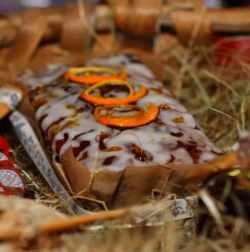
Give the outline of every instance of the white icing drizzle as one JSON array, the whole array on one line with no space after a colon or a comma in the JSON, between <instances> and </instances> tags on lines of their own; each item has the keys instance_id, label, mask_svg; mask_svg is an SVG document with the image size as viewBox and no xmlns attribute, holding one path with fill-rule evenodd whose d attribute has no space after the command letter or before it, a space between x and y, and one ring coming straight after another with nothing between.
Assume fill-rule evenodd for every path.
<instances>
[{"instance_id":1,"label":"white icing drizzle","mask_svg":"<svg viewBox=\"0 0 250 252\"><path fill-rule=\"evenodd\" d=\"M42 122L40 126L53 152L53 160L56 161L57 156L63 154L72 145L77 160L85 164L89 169L93 169L96 152L98 152L98 160L96 170L108 169L114 171L119 171L130 165L144 166L145 165L175 163L183 163L188 164L205 162L211 160L218 154L222 153L206 136L197 124L192 115L190 115L184 107L172 97L167 89L158 81L150 70L137 59L133 56L125 55L118 55L107 58L96 59L85 63L89 66L98 66L109 67L115 69L117 65L122 66L127 71L128 75L127 81L133 85L135 92L139 91L142 85L146 86L148 90L147 95L137 101L136 105L141 107L147 110L146 103L151 102L158 106L162 104L167 104L169 109L161 110L156 121L144 126L128 129L122 131L97 123L93 114L94 106L80 98L82 91L89 86L75 83L68 83L59 77L68 70L66 66L57 68L53 67L44 75L36 75L30 71L20 79L33 91L40 87L46 87L46 91L31 98L36 99L43 97L48 101L36 111L36 119ZM132 151L134 147L131 145L136 145L145 151L145 154L137 159ZM118 92L111 91L105 94L105 97L124 97L124 91ZM100 146L96 138L102 131L108 134L109 138L105 139ZM172 120L179 117L183 117L184 123L177 123ZM117 151L105 151L114 147L120 147L121 149ZM54 135L54 139L51 139L51 135L57 128L61 129ZM60 148L58 148L58 141L62 142ZM159 88L163 92L158 92ZM80 148L77 152L75 148Z\"/></svg>"}]
</instances>

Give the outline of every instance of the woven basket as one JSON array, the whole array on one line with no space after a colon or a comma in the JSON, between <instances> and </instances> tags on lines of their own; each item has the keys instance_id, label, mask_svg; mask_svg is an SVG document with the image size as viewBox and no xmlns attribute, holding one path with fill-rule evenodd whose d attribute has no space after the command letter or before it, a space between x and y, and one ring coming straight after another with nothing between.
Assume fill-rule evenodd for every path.
<instances>
[{"instance_id":1,"label":"woven basket","mask_svg":"<svg viewBox=\"0 0 250 252\"><path fill-rule=\"evenodd\" d=\"M165 51L162 41L171 48L186 50L189 45L205 45L210 43L215 35L225 33L230 35L250 33L250 8L220 9L207 9L200 0L176 0L163 4L161 0L136 0L132 1L122 0L119 1L110 1L97 5L93 5L89 3L83 5L72 3L66 4L62 6L39 9L31 8L21 12L8 15L0 19L0 29L2 37L0 55L0 69L11 69L12 73L22 71L28 64L40 68L43 62L61 61L73 54L83 54L104 51L116 50L131 48L149 53L157 53L163 58Z\"/></svg>"},{"instance_id":2,"label":"woven basket","mask_svg":"<svg viewBox=\"0 0 250 252\"><path fill-rule=\"evenodd\" d=\"M234 34L238 32L244 33L249 32L250 17L248 17L249 9L207 9L201 1L195 0L171 1L166 4L159 0L155 1L148 0L128 1L121 0L119 1L107 1L103 4L95 5L89 3L82 5L80 0L77 4L66 4L62 6L39 9L31 8L19 13L11 14L0 19L0 29L3 34L3 38L0 50L0 74L4 77L15 82L17 74L22 73L24 69L31 68L39 71L50 63L82 62L90 55L100 54L114 51L131 50L153 56L155 62L163 60L169 64L169 51L165 50L165 45L181 53L188 53L193 45L205 45L212 41L213 35L221 32ZM0 81L6 81L6 78L1 78ZM158 74L159 80L163 77ZM180 173L184 174L184 168ZM178 63L175 68L179 69ZM161 45L164 39L164 46Z\"/></svg>"},{"instance_id":3,"label":"woven basket","mask_svg":"<svg viewBox=\"0 0 250 252\"><path fill-rule=\"evenodd\" d=\"M1 215L0 220L0 226L1 230L12 229L17 227L21 228L22 231L25 238L23 241L7 241L1 243L0 248L1 251L25 251L25 247L30 246L27 241L34 239L31 237L36 237L36 233L42 222L44 222L59 219L63 219L67 217L65 215L41 204L39 204L32 200L18 198L16 197L14 198L2 196L0 198L1 203L0 206ZM36 248L39 248L41 242L37 241ZM45 243L47 238L44 239L40 237Z\"/></svg>"},{"instance_id":4,"label":"woven basket","mask_svg":"<svg viewBox=\"0 0 250 252\"><path fill-rule=\"evenodd\" d=\"M8 15L0 19L0 31L3 38L0 45L0 73L1 77L0 82L4 79L15 80L17 75L27 68L31 68L39 71L49 63L59 63L77 61L82 62L89 54L93 55L113 51L130 50L156 56L160 60L167 63L171 62L169 53L166 47L177 50L181 55L190 52L190 47L195 45L202 46L211 45L218 34L226 34L231 37L240 34L248 34L250 30L250 8L226 9L207 9L199 0L176 0L163 5L161 0L121 0L119 1L110 1L94 6L89 3L84 5L70 3L63 6L40 9L31 8L22 12ZM14 212L22 218L21 228L25 231L28 225L27 235L35 231L37 227L45 221L66 218L63 214L29 200L16 199L1 197L0 210ZM81 235L76 237L72 235L70 245L67 238L62 241L65 250L57 251L80 251L80 244L85 250ZM18 251L14 243L5 242L0 245L0 251ZM40 244L45 241L41 239ZM18 244L19 248L23 246ZM48 237L44 239L48 241Z\"/></svg>"}]
</instances>

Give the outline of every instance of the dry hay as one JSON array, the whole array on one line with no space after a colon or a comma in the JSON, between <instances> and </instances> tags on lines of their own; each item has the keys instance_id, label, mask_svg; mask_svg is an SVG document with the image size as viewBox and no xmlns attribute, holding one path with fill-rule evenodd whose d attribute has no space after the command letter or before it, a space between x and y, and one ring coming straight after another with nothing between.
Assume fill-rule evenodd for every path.
<instances>
[{"instance_id":1,"label":"dry hay","mask_svg":"<svg viewBox=\"0 0 250 252\"><path fill-rule=\"evenodd\" d=\"M248 113L250 82L248 65L241 65L241 76L237 75L234 68L221 69L214 65L210 56L212 49L205 47L192 47L183 55L165 46L166 52L171 55L167 65L165 83L167 87L195 118L204 130L208 137L226 152L230 150L233 144L237 143L239 132L249 125ZM125 218L114 221L108 221L99 225L85 227L80 231L76 231L60 235L32 237L37 239L32 239L27 242L27 236L24 240L13 243L6 243L0 244L1 251L11 251L10 246L16 251L107 251L143 251L148 252L159 251L182 252L191 251L200 252L249 251L248 240L250 229L244 221L235 218L225 219L223 223L230 223L234 228L230 233L226 232L218 226L214 228L217 232L216 242L209 238L195 237L193 225L183 226L183 222L168 223L164 222L156 223L134 227L130 220L130 215ZM67 208L61 208L61 204L38 172L22 147L11 131L7 119L1 121L1 134L7 138L12 148L12 155L17 160L25 180L28 195L40 203L44 204L67 214ZM27 210L29 214L18 211L24 223L28 223L31 229L38 226L34 221L33 211ZM40 215L42 221L49 216L53 216L54 212L46 216ZM1 204L9 201L6 199L1 199ZM37 211L42 213L45 209Z\"/></svg>"},{"instance_id":2,"label":"dry hay","mask_svg":"<svg viewBox=\"0 0 250 252\"><path fill-rule=\"evenodd\" d=\"M230 150L231 146L237 142L238 134L241 130L245 129L248 124L249 80L247 69L242 68L244 73L240 78L234 76L232 71L225 75L225 71L217 68L210 61L208 55L208 49L202 48L194 48L193 58L184 62L180 60L179 55L173 55L175 62L178 61L182 64L178 71L171 69L171 65L168 66L166 76L166 85L174 94L177 99L183 104L202 126L209 138L226 151ZM188 225L185 227L176 223L164 223L135 227L129 222L129 218L113 221L109 221L96 226L92 226L85 228L84 232L75 232L47 238L42 236L37 239L33 248L45 249L40 251L119 251L127 250L134 251L197 251L201 252L206 251L240 251L239 242L235 241L240 241L242 251L248 251L247 245L249 228L245 223L237 219L230 219L230 223L234 223L235 229L227 235L219 230L220 235L217 234L218 241L214 242L207 238L197 238L194 234L193 226ZM28 194L38 202L48 205L63 212L67 213L67 209L58 207L62 205L61 204L38 173L31 161L12 133L8 129L8 121L3 120L1 130L10 142L12 149L12 154L17 160L20 166L26 182L26 187ZM25 243L20 245L26 252L33 247ZM204 59L208 60L204 65ZM201 67L201 61L204 67Z\"/></svg>"}]
</instances>

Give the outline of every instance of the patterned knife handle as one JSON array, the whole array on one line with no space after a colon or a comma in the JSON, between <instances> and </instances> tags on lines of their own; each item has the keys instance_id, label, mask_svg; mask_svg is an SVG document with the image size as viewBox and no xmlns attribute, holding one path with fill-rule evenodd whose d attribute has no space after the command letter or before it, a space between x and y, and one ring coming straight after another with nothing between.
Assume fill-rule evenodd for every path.
<instances>
[{"instance_id":1,"label":"patterned knife handle","mask_svg":"<svg viewBox=\"0 0 250 252\"><path fill-rule=\"evenodd\" d=\"M23 197L25 194L25 188L23 180L20 171L18 170L18 166L16 165L14 161L9 158L9 145L7 141L4 137L0 136L0 194L1 194L12 197Z\"/></svg>"},{"instance_id":2,"label":"patterned knife handle","mask_svg":"<svg viewBox=\"0 0 250 252\"><path fill-rule=\"evenodd\" d=\"M0 120L12 111L16 109L20 102L21 102L24 95L23 91L19 88L13 85L7 84L5 84L0 86Z\"/></svg>"}]
</instances>

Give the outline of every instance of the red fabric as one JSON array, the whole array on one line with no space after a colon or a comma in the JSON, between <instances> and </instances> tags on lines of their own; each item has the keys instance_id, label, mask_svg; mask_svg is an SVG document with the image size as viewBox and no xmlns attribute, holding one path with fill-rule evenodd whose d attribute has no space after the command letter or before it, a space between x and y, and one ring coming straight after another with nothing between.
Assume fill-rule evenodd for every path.
<instances>
[{"instance_id":1,"label":"red fabric","mask_svg":"<svg viewBox=\"0 0 250 252\"><path fill-rule=\"evenodd\" d=\"M23 180L20 172L17 167L16 163L9 157L9 145L6 139L1 136L0 137L0 194L3 194L12 197L24 197L25 193L25 188Z\"/></svg>"},{"instance_id":2,"label":"red fabric","mask_svg":"<svg viewBox=\"0 0 250 252\"><path fill-rule=\"evenodd\" d=\"M231 37L215 36L213 39L213 44L215 48L214 53L214 57L216 65L231 66L239 65L238 62L241 61L245 62L250 63L250 36Z\"/></svg>"},{"instance_id":3,"label":"red fabric","mask_svg":"<svg viewBox=\"0 0 250 252\"><path fill-rule=\"evenodd\" d=\"M6 139L1 136L0 137L0 147L2 151L3 154L8 157L9 153L9 145Z\"/></svg>"}]
</instances>

